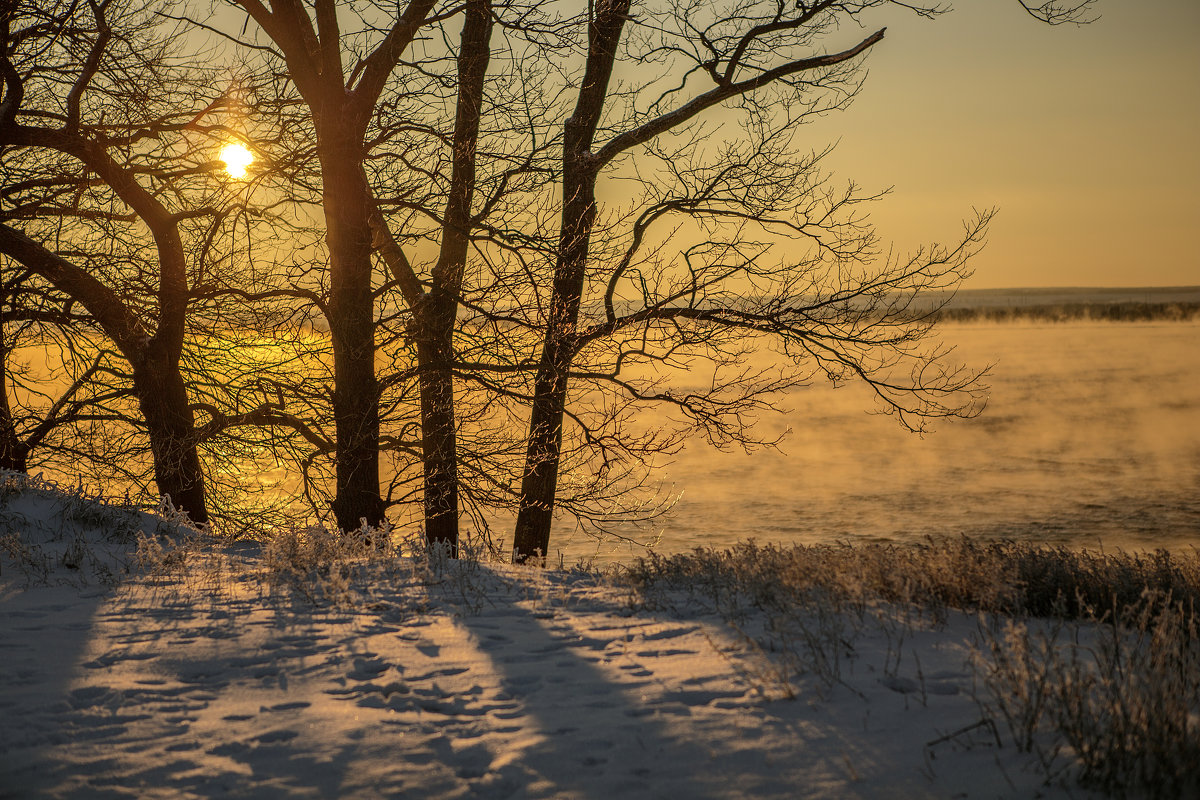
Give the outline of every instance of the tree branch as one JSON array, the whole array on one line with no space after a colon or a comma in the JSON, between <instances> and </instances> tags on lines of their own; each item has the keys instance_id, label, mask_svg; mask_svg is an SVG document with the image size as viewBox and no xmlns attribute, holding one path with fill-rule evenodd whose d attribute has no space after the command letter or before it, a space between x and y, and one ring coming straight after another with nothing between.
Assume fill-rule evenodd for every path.
<instances>
[{"instance_id":1,"label":"tree branch","mask_svg":"<svg viewBox=\"0 0 1200 800\"><path fill-rule=\"evenodd\" d=\"M678 108L652 119L632 130L615 136L594 155L593 160L597 168L612 160L615 156L634 146L645 142L693 118L709 108L731 98L742 95L785 77L816 68L836 66L861 54L884 38L886 28L878 31L851 48L842 52L793 61L739 82L718 86L694 98Z\"/></svg>"}]
</instances>

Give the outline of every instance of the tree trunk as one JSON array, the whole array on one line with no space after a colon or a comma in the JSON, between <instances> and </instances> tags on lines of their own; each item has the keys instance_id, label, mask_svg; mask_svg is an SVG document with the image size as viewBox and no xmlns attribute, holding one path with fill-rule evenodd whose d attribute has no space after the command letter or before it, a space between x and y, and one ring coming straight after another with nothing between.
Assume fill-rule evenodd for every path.
<instances>
[{"instance_id":1,"label":"tree trunk","mask_svg":"<svg viewBox=\"0 0 1200 800\"><path fill-rule=\"evenodd\" d=\"M28 449L18 436L7 394L7 362L8 352L3 337L3 325L0 319L0 469L26 473Z\"/></svg>"},{"instance_id":2,"label":"tree trunk","mask_svg":"<svg viewBox=\"0 0 1200 800\"><path fill-rule=\"evenodd\" d=\"M203 524L208 523L203 472L196 445L194 418L187 395L186 386L177 366L169 356L155 352L157 348L152 345L141 364L134 371L135 390L146 425L152 451L155 481L160 494L169 496L176 509L186 512L193 522Z\"/></svg>"},{"instance_id":3,"label":"tree trunk","mask_svg":"<svg viewBox=\"0 0 1200 800\"><path fill-rule=\"evenodd\" d=\"M553 291L531 413L526 462L514 539L514 561L521 564L532 558L547 557L561 451L569 369L576 353L576 333L591 234L596 215L595 189L598 164L591 152L597 126L602 114L618 45L630 6L629 0L612 0L597 4L590 24L587 62L574 113L564 124L563 179L563 212Z\"/></svg>"},{"instance_id":4,"label":"tree trunk","mask_svg":"<svg viewBox=\"0 0 1200 800\"><path fill-rule=\"evenodd\" d=\"M322 176L330 268L329 326L334 360L333 407L337 442L336 465L336 496L332 505L338 527L346 532L359 528L364 521L373 527L383 523L384 506L380 495L378 390L375 371L374 306L371 289L371 232L369 224L369 192L359 158L362 144L349 137L341 140L328 136L321 145Z\"/></svg>"},{"instance_id":5,"label":"tree trunk","mask_svg":"<svg viewBox=\"0 0 1200 800\"><path fill-rule=\"evenodd\" d=\"M420 372L426 537L430 543L448 546L451 556L457 556L458 528L458 480L454 385L453 380L453 339L470 238L471 208L475 187L477 146L486 73L490 57L490 39L493 21L490 0L470 0L467 6L458 59L458 87L451 181L444 219L439 257L431 276L431 293L413 308L418 334L418 360Z\"/></svg>"},{"instance_id":6,"label":"tree trunk","mask_svg":"<svg viewBox=\"0 0 1200 800\"><path fill-rule=\"evenodd\" d=\"M566 125L564 188L563 226L549 317L535 385L520 503L514 536L514 562L525 563L528 559L547 556L557 486L569 370L575 354L575 335L584 283L590 235L595 219L595 179L587 162L587 148L573 117Z\"/></svg>"},{"instance_id":7,"label":"tree trunk","mask_svg":"<svg viewBox=\"0 0 1200 800\"><path fill-rule=\"evenodd\" d=\"M457 557L458 523L458 486L454 408L453 376L450 367L452 360L452 340L453 318L448 326L432 320L429 325L419 324L428 334L418 338L418 359L420 366L420 386L422 425L422 447L424 478L424 510L427 542L447 547L451 557ZM435 309L429 309L429 316L435 316ZM454 314L454 305L450 306L450 313Z\"/></svg>"},{"instance_id":8,"label":"tree trunk","mask_svg":"<svg viewBox=\"0 0 1200 800\"><path fill-rule=\"evenodd\" d=\"M569 370L575 354L575 337L587 260L590 233L595 220L594 177L578 166L564 171L564 192L568 193L563 212L564 224L547 329L535 384L520 502L514 537L514 562L523 563L532 557L547 557L559 469Z\"/></svg>"},{"instance_id":9,"label":"tree trunk","mask_svg":"<svg viewBox=\"0 0 1200 800\"><path fill-rule=\"evenodd\" d=\"M543 559L547 556L557 487L567 386L567 375L573 353L572 347L560 337L547 337L535 384L535 392L529 429L527 453L518 514L514 536L514 563L525 563L530 559Z\"/></svg>"}]
</instances>

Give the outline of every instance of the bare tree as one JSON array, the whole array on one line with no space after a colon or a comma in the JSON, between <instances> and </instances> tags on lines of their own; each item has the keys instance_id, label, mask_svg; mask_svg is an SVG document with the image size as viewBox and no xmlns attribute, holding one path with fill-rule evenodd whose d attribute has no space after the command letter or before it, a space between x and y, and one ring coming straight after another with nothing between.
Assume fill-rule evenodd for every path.
<instances>
[{"instance_id":1,"label":"bare tree","mask_svg":"<svg viewBox=\"0 0 1200 800\"><path fill-rule=\"evenodd\" d=\"M182 77L171 69L168 40L153 38L149 33L154 23L136 9L107 0L83 8L77 4L8 4L0 24L0 71L3 75L3 98L0 102L0 145L7 151L6 166L16 168L14 153L34 153L34 163L64 158L85 170L82 178L66 165L57 177L6 178L6 194L15 206L5 215L10 219L87 219L128 229L133 224L144 226L144 233L102 243L101 255L110 254L107 248L150 239L156 281L152 294L157 308L150 310L104 278L95 264L83 265L7 224L0 225L0 250L79 303L112 341L130 366L131 378L153 451L154 476L160 490L200 523L207 520L204 484L186 386L179 369L189 298L187 258L179 227L190 213L170 210L159 189L145 187L141 180L154 179L154 167L140 169L128 157L141 151L164 131L188 124L181 111L169 105L182 99L166 89ZM98 186L109 192L110 211L87 207L83 200ZM26 195L41 191L41 200L29 200Z\"/></svg>"},{"instance_id":2,"label":"bare tree","mask_svg":"<svg viewBox=\"0 0 1200 800\"><path fill-rule=\"evenodd\" d=\"M241 45L281 61L305 108L315 134L315 153L320 165L321 200L328 257L328 297L322 300L331 337L334 377L332 404L336 430L336 496L333 504L337 523L343 529L356 529L363 520L374 526L384 518L379 469L379 390L375 364L375 297L372 284L373 229L370 222L377 213L363 164L368 152L367 132L386 84L420 30L431 22L436 0L410 0L390 18L378 37L372 22L344 35L336 1L318 0L310 7L285 0L230 0L253 20L266 38L266 46L252 40L238 40ZM423 293L415 276L399 262L403 287L414 303Z\"/></svg>"},{"instance_id":3,"label":"bare tree","mask_svg":"<svg viewBox=\"0 0 1200 800\"><path fill-rule=\"evenodd\" d=\"M328 321L333 343L339 497L379 490L380 476L365 478L382 451L418 458L426 537L455 551L459 537L460 489L471 485L471 503L512 502L492 476L496 453L510 451L514 436L493 436L470 422L486 415L487 398L465 409L458 401L456 384L476 379L459 368L463 315L491 289L490 275L500 252L513 249L502 215L513 211L510 199L548 181L544 163L552 145L528 133L545 127L526 95L539 95L539 89L511 82L513 76L527 77L531 53L544 55L562 22L538 14L539 3L469 0L439 4L414 0L397 15L391 8L368 2L341 6L345 21L338 26L333 0L318 0L309 6L229 0L249 13L266 37L262 40L225 34L242 48L263 50L267 68L281 60L299 96L300 110L284 90L271 104L288 128L312 130L316 171L297 176L291 192L299 201L308 180L319 184L328 256L328 296L313 299ZM388 479L387 504L410 499L405 467L393 461ZM361 517L377 523L385 503L371 512L339 510L337 523L344 527ZM367 372L380 359L364 357L368 341L393 364L385 375ZM408 403L414 384L419 395L419 413L414 426ZM493 50L508 51L499 71L490 70ZM465 485L458 465L466 453L472 477ZM374 251L385 271L371 275L369 257ZM303 161L304 142L297 142L296 162ZM513 50L522 43L530 46L521 59ZM345 61L344 72L329 66ZM512 142L529 144L520 152Z\"/></svg>"},{"instance_id":4,"label":"bare tree","mask_svg":"<svg viewBox=\"0 0 1200 800\"><path fill-rule=\"evenodd\" d=\"M0 469L27 472L32 464L76 464L84 438L74 435L73 427L111 418L108 404L125 401L128 390L97 388L94 377L106 369L112 354L106 351L95 353L80 332L91 328L91 318L72 311L72 300L29 286L34 273L18 265L11 269L0 268ZM54 369L63 375L56 385L47 386L46 372Z\"/></svg>"},{"instance_id":5,"label":"bare tree","mask_svg":"<svg viewBox=\"0 0 1200 800\"><path fill-rule=\"evenodd\" d=\"M796 147L795 128L807 119L845 106L862 82L862 58L885 37L885 29L856 33L874 9L892 4L929 17L943 12L938 6L871 0L802 3L748 2L729 8L691 0L662 4L599 0L590 4L585 62L573 112L563 125L562 202L559 240L535 381L513 556L519 562L547 554L563 456L565 420L574 425L574 447L593 453L597 472L634 450L605 427L620 418L616 412L597 422L572 411L571 397L606 388L634 403L668 404L717 442L753 442L747 414L764 406L772 395L815 374L866 382L885 410L916 431L930 418L971 415L977 408L977 376L946 361L947 351L931 342L930 304L920 298L953 289L967 273L967 260L983 239L989 213L977 215L956 245L926 249L904 259L882 254L858 206L869 197L852 186L839 192L818 174L819 156L808 156ZM643 188L630 219L602 220L597 188L602 175L620 173ZM741 366L748 340L776 346L784 360L778 373L753 372ZM1089 3L1021 5L1046 22L1078 21ZM738 113L741 129L718 147L713 133L700 126L721 108ZM713 367L708 385L672 388L669 378L698 357ZM698 244L670 249L672 223L701 236ZM672 440L642 439L642 452L673 447Z\"/></svg>"},{"instance_id":6,"label":"bare tree","mask_svg":"<svg viewBox=\"0 0 1200 800\"><path fill-rule=\"evenodd\" d=\"M453 555L457 548L459 515L457 450L453 366L453 341L472 230L472 202L476 187L477 146L484 99L484 84L489 63L493 14L491 0L467 0L457 59L457 96L451 144L451 175L442 218L438 257L430 275L427 293L410 284L413 272L382 217L374 218L379 251L394 274L412 314L412 329L416 339L420 389L424 514L427 540L447 546Z\"/></svg>"}]
</instances>

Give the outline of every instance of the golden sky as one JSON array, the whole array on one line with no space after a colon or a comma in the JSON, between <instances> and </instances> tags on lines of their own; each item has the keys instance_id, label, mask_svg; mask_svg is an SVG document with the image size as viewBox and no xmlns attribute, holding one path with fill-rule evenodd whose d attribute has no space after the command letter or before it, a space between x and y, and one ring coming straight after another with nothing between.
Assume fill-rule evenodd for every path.
<instances>
[{"instance_id":1,"label":"golden sky","mask_svg":"<svg viewBox=\"0 0 1200 800\"><path fill-rule=\"evenodd\" d=\"M905 249L925 241L950 240L973 207L1000 207L985 251L977 258L971 287L1200 285L1200 0L1099 0L1100 19L1089 26L1048 28L1025 15L1014 0L959 0L953 12L931 22L900 15L884 20L889 32L868 60L869 79L852 107L809 126L814 145L841 139L827 166L869 188L895 187L894 193L874 208L881 235Z\"/></svg>"},{"instance_id":2,"label":"golden sky","mask_svg":"<svg viewBox=\"0 0 1200 800\"><path fill-rule=\"evenodd\" d=\"M829 47L857 43L866 33L886 24L887 37L871 50L864 90L847 111L835 112L806 126L813 150L837 141L837 149L822 163L840 180L852 179L869 192L894 186L893 194L874 205L872 214L884 242L894 242L900 254L926 242L953 242L973 208L999 207L986 248L976 259L968 288L1200 285L1200 10L1200 0L1098 0L1092 25L1048 27L1026 15L1015 0L956 0L954 11L929 21L897 8L863 17L864 32L848 28L829 40ZM240 28L243 16L226 11Z\"/></svg>"}]
</instances>

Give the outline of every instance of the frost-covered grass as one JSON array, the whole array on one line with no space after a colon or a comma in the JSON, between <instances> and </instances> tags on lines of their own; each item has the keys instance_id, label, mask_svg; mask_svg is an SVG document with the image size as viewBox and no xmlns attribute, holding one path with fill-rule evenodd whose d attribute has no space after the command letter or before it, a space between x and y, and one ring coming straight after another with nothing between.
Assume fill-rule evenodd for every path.
<instances>
[{"instance_id":1,"label":"frost-covered grass","mask_svg":"<svg viewBox=\"0 0 1200 800\"><path fill-rule=\"evenodd\" d=\"M980 695L981 707L990 718L1002 720L1017 748L1036 754L1048 777L1070 771L1081 783L1119 798L1169 798L1200 797L1200 624L1195 605L1149 589L1138 602L1105 610L1089 609L1082 615L1087 624L1069 623L1060 618L1049 621L995 620L980 626L978 673L986 692Z\"/></svg>"},{"instance_id":2,"label":"frost-covered grass","mask_svg":"<svg viewBox=\"0 0 1200 800\"><path fill-rule=\"evenodd\" d=\"M962 537L909 545L888 544L797 546L783 547L744 542L724 550L705 548L670 556L653 555L622 570L626 580L650 597L654 588L668 586L710 596L721 605L789 608L805 605L815 593L840 606L879 601L913 605L935 616L951 609L1029 616L1091 616L1094 609L1124 608L1138 603L1147 589L1170 594L1177 600L1200 605L1200 551L1137 553L1107 553L1006 541L980 543Z\"/></svg>"},{"instance_id":3,"label":"frost-covered grass","mask_svg":"<svg viewBox=\"0 0 1200 800\"><path fill-rule=\"evenodd\" d=\"M370 599L372 585L398 582L443 583L450 574L464 592L470 592L470 577L486 559L486 548L468 541L462 545L463 560L451 561L441 549L429 547L419 530L363 529L346 535L318 526L276 530L262 540L236 540L208 528L198 528L165 500L153 514L140 509L127 500L93 495L77 487L65 486L36 475L0 471L0 577L20 576L21 586L115 586L125 580L144 580L161 587L190 592L198 589L218 594L232 589L235 583L254 583L273 593L288 595L315 605L350 606Z\"/></svg>"},{"instance_id":4,"label":"frost-covered grass","mask_svg":"<svg viewBox=\"0 0 1200 800\"><path fill-rule=\"evenodd\" d=\"M0 583L21 587L91 587L126 592L121 619L166 613L164 633L188 646L276 630L279 619L307 619L324 631L358 618L379 654L363 654L356 636L345 639L350 656L300 649L296 676L319 675L326 688L271 701L280 709L319 708L363 682L355 707L381 719L324 747L331 753L404 718L411 734L433 710L466 727L458 749L481 735L490 745L467 750L481 761L445 785L473 792L495 780L520 781L513 765L538 762L537 748L523 750L535 728L510 723L520 710L569 726L570 703L599 695L587 741L626 741L635 730L697 759L677 780L704 772L681 728L638 722L650 711L620 698L662 687L651 704L705 724L713 737L749 719L756 701L780 710L781 732L829 724L839 735L809 742L814 767L772 765L762 774L785 786L805 769L821 778L821 797L892 790L887 770L914 756L930 796L944 796L991 762L1008 786L988 784L983 796L1025 796L1031 783L1012 769L1034 769L1050 796L1079 796L1077 786L1116 797L1200 797L1200 553L1103 553L959 539L902 545L779 547L746 544L649 558L604 570L528 570L489 563L486 549L467 546L458 561L425 546L419 530L363 530L342 536L318 527L279 531L265 542L235 542L189 526L167 506L156 515L31 477L0 474ZM243 752L221 739L225 720L251 718L236 694L221 693L245 661L294 646L294 632L251 653L233 649L196 705L212 706L208 753ZM86 665L129 704L143 689L121 689L107 665L128 658L124 681L134 688L159 678L142 672L160 652L132 653L125 628L117 628L114 648ZM463 709L494 689L498 719L477 725ZM602 770L612 789L624 785L618 766L593 753L584 764ZM569 688L584 675L586 682L540 701L514 687ZM766 752L785 753L792 740L778 732L758 744ZM71 690L71 702L90 714L91 683ZM367 691L377 666L405 680L378 681L382 700ZM457 636L452 670L444 664L448 646L422 631ZM546 754L546 764L562 763L573 733ZM404 672L404 659L428 659L427 675ZM238 691L286 691L282 677L268 687L250 681ZM290 729L255 733L250 743L296 734ZM895 729L916 740L916 751L886 737ZM840 743L857 728L864 740L858 750ZM568 797L569 770L554 784ZM258 620L253 631L232 620ZM16 680L35 680L14 667Z\"/></svg>"},{"instance_id":5,"label":"frost-covered grass","mask_svg":"<svg viewBox=\"0 0 1200 800\"><path fill-rule=\"evenodd\" d=\"M1200 797L1200 552L1099 553L1008 542L978 544L963 538L914 546L895 545L760 547L751 542L726 550L699 549L691 553L639 560L623 574L649 607L681 592L709 604L739 628L752 618L764 621L746 636L762 651L778 654L768 675L791 697L790 676L806 672L817 675L828 687L839 683L857 637L868 626L884 631L898 661L920 620L940 624L953 611L978 613L973 664L982 723L999 738L1001 730L1018 750L1035 754L1048 782L1068 778L1115 797Z\"/></svg>"},{"instance_id":6,"label":"frost-covered grass","mask_svg":"<svg viewBox=\"0 0 1200 800\"><path fill-rule=\"evenodd\" d=\"M81 587L92 584L113 585L141 569L140 554L147 542L156 542L159 550L168 543L172 549L200 534L167 501L153 514L140 510L127 500L93 495L78 487L64 486L39 476L0 470L0 577L18 572L25 586L68 584Z\"/></svg>"}]
</instances>

